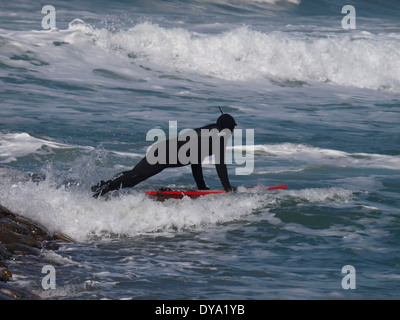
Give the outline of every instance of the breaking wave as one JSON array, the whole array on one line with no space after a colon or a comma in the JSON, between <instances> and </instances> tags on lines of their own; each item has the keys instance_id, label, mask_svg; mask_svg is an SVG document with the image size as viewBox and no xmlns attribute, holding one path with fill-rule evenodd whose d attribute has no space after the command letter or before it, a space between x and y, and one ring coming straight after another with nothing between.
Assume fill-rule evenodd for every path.
<instances>
[{"instance_id":1,"label":"breaking wave","mask_svg":"<svg viewBox=\"0 0 400 320\"><path fill-rule=\"evenodd\" d=\"M258 31L249 26L240 26L218 34L200 33L181 28L167 28L151 22L143 22L127 29L109 30L105 28L96 28L76 18L66 30L15 33L2 36L10 43L9 55L25 55L24 59L7 60L7 64L17 67L23 66L43 70L51 68L52 77L77 79L77 74L83 73L80 78L85 79L89 77L115 77L119 80L143 80L155 75L151 71L184 73L227 81L247 81L267 79L274 81L298 81L308 83L318 82L390 92L400 92L400 39L392 33L376 34L364 31L349 34L333 33L305 33L275 31L269 32Z\"/></svg>"}]
</instances>

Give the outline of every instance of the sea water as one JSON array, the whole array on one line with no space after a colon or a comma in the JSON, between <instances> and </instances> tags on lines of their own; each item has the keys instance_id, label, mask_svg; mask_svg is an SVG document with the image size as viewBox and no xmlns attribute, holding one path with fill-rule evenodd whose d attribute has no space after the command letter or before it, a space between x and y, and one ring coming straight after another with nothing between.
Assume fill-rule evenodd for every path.
<instances>
[{"instance_id":1,"label":"sea water","mask_svg":"<svg viewBox=\"0 0 400 320\"><path fill-rule=\"evenodd\" d=\"M9 267L16 271L12 283L45 299L395 299L400 297L399 251L400 237L400 33L399 2L306 0L80 1L50 1L55 11L54 29L43 29L42 21L48 13L37 2L19 0L0 4L0 203L15 212L46 227L50 232L60 232L75 240L54 251L43 251L41 260L32 259L28 271L15 260ZM199 127L216 121L219 114L218 106L235 118L240 130L254 129L254 143L245 147L254 151L254 169L251 174L235 175L236 162L228 166L231 184L238 187L239 193L160 202L145 197L144 191L167 187L175 189L196 189L189 167L169 169L135 187L101 199L91 198L90 186L134 166L144 156L152 141L146 141L147 131L157 128L167 131L169 122L175 120L179 129ZM43 262L53 266L56 273L55 290L41 287ZM214 165L204 164L205 183L212 189L221 188ZM263 191L262 187L284 183L289 186L287 190ZM341 10L345 5L353 5L355 15ZM354 273L341 272L344 266L353 266ZM353 28L346 27L348 19L353 19ZM256 187L251 192L241 187Z\"/></svg>"}]
</instances>

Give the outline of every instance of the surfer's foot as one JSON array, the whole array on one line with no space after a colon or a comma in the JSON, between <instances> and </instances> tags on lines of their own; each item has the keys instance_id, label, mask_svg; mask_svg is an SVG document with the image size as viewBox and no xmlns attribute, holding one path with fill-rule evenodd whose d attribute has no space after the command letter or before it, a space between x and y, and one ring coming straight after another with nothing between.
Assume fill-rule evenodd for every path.
<instances>
[{"instance_id":1,"label":"surfer's foot","mask_svg":"<svg viewBox=\"0 0 400 320\"><path fill-rule=\"evenodd\" d=\"M92 197L97 198L105 194L109 191L110 191L108 184L102 180L100 183L91 187L91 190L93 193Z\"/></svg>"}]
</instances>

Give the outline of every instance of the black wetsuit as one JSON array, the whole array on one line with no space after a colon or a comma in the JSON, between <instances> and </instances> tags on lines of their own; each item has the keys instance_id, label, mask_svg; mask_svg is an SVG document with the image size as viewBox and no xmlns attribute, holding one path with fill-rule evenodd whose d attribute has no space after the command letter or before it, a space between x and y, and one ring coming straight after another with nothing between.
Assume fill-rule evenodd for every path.
<instances>
[{"instance_id":1,"label":"black wetsuit","mask_svg":"<svg viewBox=\"0 0 400 320\"><path fill-rule=\"evenodd\" d=\"M167 168L191 165L192 173L199 190L203 190L208 189L204 181L201 162L208 156L214 155L216 169L224 189L231 192L234 188L230 184L228 176L227 167L225 163L225 154L226 144L236 124L235 120L229 114L223 114L218 118L217 123L195 129L191 132L192 136L187 136L185 141L177 138L156 143L148 149L152 155L165 160L153 163L155 158L149 158L149 153L131 170L119 173L106 182L102 181L97 185L92 187L93 195L95 198L110 191L134 186ZM197 153L190 158L190 146L194 146ZM184 155L183 160L179 155L179 150L183 150ZM170 159L170 147L174 154ZM206 145L204 140L204 139L209 139ZM188 145L191 141L192 144Z\"/></svg>"}]
</instances>

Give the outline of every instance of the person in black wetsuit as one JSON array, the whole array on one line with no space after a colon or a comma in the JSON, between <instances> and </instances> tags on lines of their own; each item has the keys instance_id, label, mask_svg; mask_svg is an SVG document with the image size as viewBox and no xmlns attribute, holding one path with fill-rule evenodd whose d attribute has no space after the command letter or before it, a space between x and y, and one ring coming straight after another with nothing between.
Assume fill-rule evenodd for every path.
<instances>
[{"instance_id":1,"label":"person in black wetsuit","mask_svg":"<svg viewBox=\"0 0 400 320\"><path fill-rule=\"evenodd\" d=\"M227 169L225 162L225 151L227 142L237 125L233 117L228 114L223 114L218 118L216 123L192 130L191 136L187 135L185 140L180 137L155 143L149 150L154 152L152 154L148 152L144 158L131 170L119 173L106 182L102 181L98 184L91 187L94 197L96 198L105 194L110 191L132 187L162 171L167 168L191 165L192 173L199 190L208 190L203 178L202 165L203 160L207 157L213 155L215 156L215 166L223 187L227 191L234 191L237 189L232 187L229 181ZM159 156L166 161L159 161L154 163L154 158ZM177 147L170 150L171 144ZM170 151L175 152L170 158ZM191 151L198 151L194 154L190 154ZM182 154L186 155L182 160ZM159 154L160 152L166 154Z\"/></svg>"}]
</instances>

